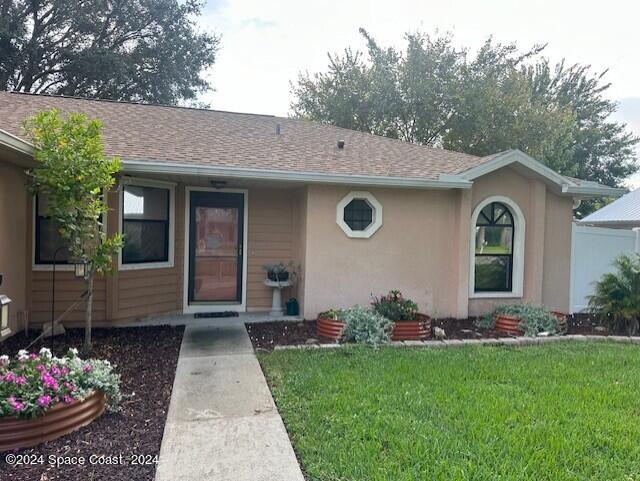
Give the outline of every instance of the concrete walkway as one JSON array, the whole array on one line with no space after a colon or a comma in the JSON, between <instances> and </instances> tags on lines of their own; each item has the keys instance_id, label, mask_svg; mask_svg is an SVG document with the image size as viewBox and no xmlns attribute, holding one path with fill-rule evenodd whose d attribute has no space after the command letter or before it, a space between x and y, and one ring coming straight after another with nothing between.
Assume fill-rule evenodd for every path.
<instances>
[{"instance_id":1,"label":"concrete walkway","mask_svg":"<svg viewBox=\"0 0 640 481\"><path fill-rule=\"evenodd\" d=\"M187 326L182 343L155 481L304 481L287 433L270 393L243 323L235 319L213 321L211 326Z\"/></svg>"}]
</instances>

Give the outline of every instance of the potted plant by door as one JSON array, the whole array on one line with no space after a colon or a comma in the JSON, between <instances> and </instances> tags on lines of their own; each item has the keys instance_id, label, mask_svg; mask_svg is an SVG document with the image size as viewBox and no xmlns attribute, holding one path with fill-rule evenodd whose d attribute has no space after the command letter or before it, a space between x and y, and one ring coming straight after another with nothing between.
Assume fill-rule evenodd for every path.
<instances>
[{"instance_id":1,"label":"potted plant by door","mask_svg":"<svg viewBox=\"0 0 640 481\"><path fill-rule=\"evenodd\" d=\"M317 332L318 336L336 341L340 340L342 338L343 332L346 326L346 322L344 320L344 311L337 309L331 309L319 314L316 323Z\"/></svg>"},{"instance_id":2,"label":"potted plant by door","mask_svg":"<svg viewBox=\"0 0 640 481\"><path fill-rule=\"evenodd\" d=\"M289 265L285 265L282 261L281 263L263 265L263 269L266 271L267 279L274 282L285 282L289 280L290 273L289 270Z\"/></svg>"},{"instance_id":3,"label":"potted plant by door","mask_svg":"<svg viewBox=\"0 0 640 481\"><path fill-rule=\"evenodd\" d=\"M424 314L418 313L418 308L416 303L409 299L405 299L399 290L392 290L386 295L374 299L372 303L374 310L394 322L391 334L392 341L411 340L423 340L431 337L431 318Z\"/></svg>"}]
</instances>

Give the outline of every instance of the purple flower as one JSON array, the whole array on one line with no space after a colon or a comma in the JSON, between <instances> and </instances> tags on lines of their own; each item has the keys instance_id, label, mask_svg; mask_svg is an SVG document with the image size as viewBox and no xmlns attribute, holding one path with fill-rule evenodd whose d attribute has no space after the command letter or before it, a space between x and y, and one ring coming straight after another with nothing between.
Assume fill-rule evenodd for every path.
<instances>
[{"instance_id":1,"label":"purple flower","mask_svg":"<svg viewBox=\"0 0 640 481\"><path fill-rule=\"evenodd\" d=\"M29 354L29 358L30 360L34 360L38 359L38 355L34 353L30 353L32 354Z\"/></svg>"},{"instance_id":2,"label":"purple flower","mask_svg":"<svg viewBox=\"0 0 640 481\"><path fill-rule=\"evenodd\" d=\"M60 370L56 365L52 365L50 369L50 373L55 377L59 377L61 375L61 371Z\"/></svg>"},{"instance_id":3,"label":"purple flower","mask_svg":"<svg viewBox=\"0 0 640 481\"><path fill-rule=\"evenodd\" d=\"M72 383L68 382L64 382L64 386L69 392L73 392L76 388Z\"/></svg>"},{"instance_id":4,"label":"purple flower","mask_svg":"<svg viewBox=\"0 0 640 481\"><path fill-rule=\"evenodd\" d=\"M63 367L60 371L61 375L64 376L68 375L70 371L69 368L65 367Z\"/></svg>"},{"instance_id":5,"label":"purple flower","mask_svg":"<svg viewBox=\"0 0 640 481\"><path fill-rule=\"evenodd\" d=\"M40 372L40 373L44 373L46 371L46 367L42 364L40 364L36 366L36 370Z\"/></svg>"},{"instance_id":6,"label":"purple flower","mask_svg":"<svg viewBox=\"0 0 640 481\"><path fill-rule=\"evenodd\" d=\"M48 407L51 402L51 397L48 395L41 395L36 402L39 407Z\"/></svg>"},{"instance_id":7,"label":"purple flower","mask_svg":"<svg viewBox=\"0 0 640 481\"><path fill-rule=\"evenodd\" d=\"M64 396L64 403L67 404L71 404L74 400L73 396L72 396L68 394Z\"/></svg>"},{"instance_id":8,"label":"purple flower","mask_svg":"<svg viewBox=\"0 0 640 481\"><path fill-rule=\"evenodd\" d=\"M83 372L86 373L91 372L92 370L92 366L89 364L85 364L83 368Z\"/></svg>"},{"instance_id":9,"label":"purple flower","mask_svg":"<svg viewBox=\"0 0 640 481\"><path fill-rule=\"evenodd\" d=\"M24 403L21 402L16 399L14 395L11 395L8 399L8 401L11 407L17 412L24 411L25 407Z\"/></svg>"},{"instance_id":10,"label":"purple flower","mask_svg":"<svg viewBox=\"0 0 640 481\"><path fill-rule=\"evenodd\" d=\"M10 371L6 373L6 374L4 377L4 381L8 382L12 382L14 381L16 377L14 373Z\"/></svg>"},{"instance_id":11,"label":"purple flower","mask_svg":"<svg viewBox=\"0 0 640 481\"><path fill-rule=\"evenodd\" d=\"M59 390L58 389L58 384L56 380L49 374L45 372L44 374L43 372L41 379L43 383L46 387L55 391Z\"/></svg>"},{"instance_id":12,"label":"purple flower","mask_svg":"<svg viewBox=\"0 0 640 481\"><path fill-rule=\"evenodd\" d=\"M14 381L16 385L22 386L26 384L27 382L27 381L26 377L22 376L17 376Z\"/></svg>"}]
</instances>

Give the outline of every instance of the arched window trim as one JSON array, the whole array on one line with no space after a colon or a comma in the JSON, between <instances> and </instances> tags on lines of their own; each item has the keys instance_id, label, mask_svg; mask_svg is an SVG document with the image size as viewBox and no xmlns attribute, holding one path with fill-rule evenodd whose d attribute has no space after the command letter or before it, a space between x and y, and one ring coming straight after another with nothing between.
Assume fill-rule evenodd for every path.
<instances>
[{"instance_id":1,"label":"arched window trim","mask_svg":"<svg viewBox=\"0 0 640 481\"><path fill-rule=\"evenodd\" d=\"M343 198L337 205L336 218L336 222L348 237L353 238L370 238L382 225L382 206L378 200L369 192L363 191L352 191ZM344 220L344 209L353 199L361 199L366 200L368 204L372 207L372 222L365 230L359 231L352 230Z\"/></svg>"},{"instance_id":2,"label":"arched window trim","mask_svg":"<svg viewBox=\"0 0 640 481\"><path fill-rule=\"evenodd\" d=\"M503 196L491 196L481 201L475 208L471 217L469 246L470 258L469 281L469 298L519 298L523 296L524 262L525 230L525 218L520 208L514 201L507 197ZM502 203L510 209L513 218L514 226L512 276L512 287L511 291L496 292L475 292L475 230L478 218L483 208L494 202Z\"/></svg>"}]
</instances>

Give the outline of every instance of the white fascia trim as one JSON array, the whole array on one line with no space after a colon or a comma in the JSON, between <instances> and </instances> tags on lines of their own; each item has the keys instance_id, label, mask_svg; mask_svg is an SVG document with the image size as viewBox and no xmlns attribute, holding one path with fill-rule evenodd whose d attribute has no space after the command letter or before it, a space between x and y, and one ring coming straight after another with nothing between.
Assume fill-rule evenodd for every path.
<instances>
[{"instance_id":1,"label":"white fascia trim","mask_svg":"<svg viewBox=\"0 0 640 481\"><path fill-rule=\"evenodd\" d=\"M525 218L522 211L516 203L508 197L502 196L491 196L482 200L475 208L471 217L469 247L470 251L469 276L469 298L519 298L523 297L525 249ZM475 257L476 225L478 217L485 206L494 202L498 202L507 206L510 210L514 219L514 236L512 278L512 290L508 292L475 292Z\"/></svg>"},{"instance_id":2,"label":"white fascia trim","mask_svg":"<svg viewBox=\"0 0 640 481\"><path fill-rule=\"evenodd\" d=\"M31 156L35 155L35 149L33 145L6 131L0 129L0 144L20 153Z\"/></svg>"},{"instance_id":3,"label":"white fascia trim","mask_svg":"<svg viewBox=\"0 0 640 481\"><path fill-rule=\"evenodd\" d=\"M118 198L118 233L122 235L123 219L123 210L124 206L123 202L124 192L123 185L130 185L163 188L169 190L169 220L168 261L156 262L134 263L130 264L123 263L122 254L122 248L118 252L118 271L140 270L153 269L173 268L175 264L175 187L176 183L170 182L158 181L147 179L142 179L125 176L121 179L120 186L117 190Z\"/></svg>"},{"instance_id":4,"label":"white fascia trim","mask_svg":"<svg viewBox=\"0 0 640 481\"><path fill-rule=\"evenodd\" d=\"M353 191L348 194L337 204L336 215L336 222L348 237L353 238L369 238L382 226L383 216L383 208L379 201L371 193L364 191ZM353 231L344 220L344 210L349 203L355 199L363 199L369 204L373 211L372 223L365 229L361 231Z\"/></svg>"},{"instance_id":5,"label":"white fascia trim","mask_svg":"<svg viewBox=\"0 0 640 481\"><path fill-rule=\"evenodd\" d=\"M628 192L625 188L616 188L602 185L592 186L579 186L575 185L562 185L562 193L571 194L575 196L597 196L620 197Z\"/></svg>"},{"instance_id":6,"label":"white fascia trim","mask_svg":"<svg viewBox=\"0 0 640 481\"><path fill-rule=\"evenodd\" d=\"M473 180L501 168L517 162L553 182L559 186L577 186L574 182L558 173L519 150L516 149L505 152L484 163L459 174L460 179Z\"/></svg>"},{"instance_id":7,"label":"white fascia trim","mask_svg":"<svg viewBox=\"0 0 640 481\"><path fill-rule=\"evenodd\" d=\"M358 185L430 189L466 189L471 188L472 183L467 180L452 176L435 180L412 178L376 176L351 175L288 171L231 167L180 164L174 163L131 160L122 160L123 172L130 173L136 173L182 175L198 175L248 179L327 184Z\"/></svg>"}]
</instances>

